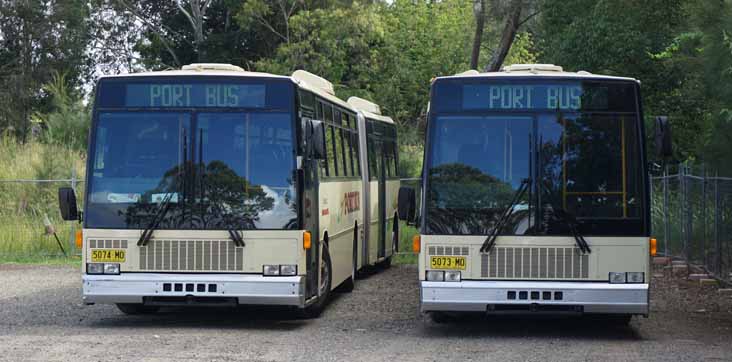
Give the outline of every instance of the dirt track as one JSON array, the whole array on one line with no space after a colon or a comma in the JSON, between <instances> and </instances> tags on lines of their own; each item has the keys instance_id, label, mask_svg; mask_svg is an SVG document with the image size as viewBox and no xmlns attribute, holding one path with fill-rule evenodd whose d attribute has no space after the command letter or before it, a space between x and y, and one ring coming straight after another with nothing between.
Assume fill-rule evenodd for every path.
<instances>
[{"instance_id":1,"label":"dirt track","mask_svg":"<svg viewBox=\"0 0 732 362\"><path fill-rule=\"evenodd\" d=\"M723 296L706 303L703 292L694 285L667 280L658 282L650 319L635 318L629 327L619 327L581 319L491 318L477 317L445 325L434 325L418 314L416 270L413 266L395 267L359 281L353 294L338 294L321 318L314 320L297 320L281 310L257 309L168 309L152 316L125 316L112 306L83 306L80 302L80 275L77 269L69 267L0 266L0 360L15 361L81 360L98 361L201 361L218 360L285 361L296 360L319 361L457 361L472 360L561 361L572 360L595 361L679 360L683 361L732 360L732 299Z\"/></svg>"}]
</instances>

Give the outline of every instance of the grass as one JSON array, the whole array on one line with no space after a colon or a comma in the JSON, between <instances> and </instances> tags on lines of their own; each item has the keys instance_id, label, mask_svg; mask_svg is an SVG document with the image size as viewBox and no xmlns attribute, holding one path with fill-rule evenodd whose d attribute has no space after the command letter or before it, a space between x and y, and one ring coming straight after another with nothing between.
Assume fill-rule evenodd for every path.
<instances>
[{"instance_id":1,"label":"grass","mask_svg":"<svg viewBox=\"0 0 732 362\"><path fill-rule=\"evenodd\" d=\"M73 254L76 250L68 250L70 237L75 224L62 221L58 209L57 188L71 185L67 182L30 183L26 182L0 182L0 260L28 260L40 258L61 254L56 241L45 225L46 218L68 252ZM9 137L0 138L0 181L17 180L33 180L70 179L73 170L80 180L84 177L84 155L67 147L36 142L21 144ZM81 195L82 187L77 187L77 193Z\"/></svg>"},{"instance_id":2,"label":"grass","mask_svg":"<svg viewBox=\"0 0 732 362\"><path fill-rule=\"evenodd\" d=\"M81 258L77 256L49 255L25 255L27 256L19 255L13 256L0 256L0 264L21 264L44 265L56 266L57 265L64 265L80 267L81 263Z\"/></svg>"},{"instance_id":3,"label":"grass","mask_svg":"<svg viewBox=\"0 0 732 362\"><path fill-rule=\"evenodd\" d=\"M412 240L414 235L418 234L418 231L415 227L406 225L406 223L400 221L399 228L399 253L394 256L393 261L396 264L417 264L417 254L413 253L412 244Z\"/></svg>"}]
</instances>

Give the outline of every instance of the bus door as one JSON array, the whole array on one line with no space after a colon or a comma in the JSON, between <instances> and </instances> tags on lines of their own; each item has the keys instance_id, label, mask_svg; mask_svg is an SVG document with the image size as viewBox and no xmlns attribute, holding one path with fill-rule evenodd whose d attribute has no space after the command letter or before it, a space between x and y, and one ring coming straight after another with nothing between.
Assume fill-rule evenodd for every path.
<instances>
[{"instance_id":1,"label":"bus door","mask_svg":"<svg viewBox=\"0 0 732 362\"><path fill-rule=\"evenodd\" d=\"M376 160L378 167L377 177L378 183L378 245L377 258L382 258L386 256L386 214L386 166L384 148L383 142L376 142Z\"/></svg>"}]
</instances>

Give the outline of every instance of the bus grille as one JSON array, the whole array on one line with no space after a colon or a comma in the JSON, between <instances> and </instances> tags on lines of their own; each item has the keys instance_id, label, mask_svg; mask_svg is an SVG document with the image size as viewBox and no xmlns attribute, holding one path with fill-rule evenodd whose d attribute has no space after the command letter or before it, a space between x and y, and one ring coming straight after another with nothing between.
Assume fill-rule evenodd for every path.
<instances>
[{"instance_id":1,"label":"bus grille","mask_svg":"<svg viewBox=\"0 0 732 362\"><path fill-rule=\"evenodd\" d=\"M481 277L504 279L587 279L589 268L589 255L581 254L578 248L533 247L529 248L496 247L488 254L481 254Z\"/></svg>"},{"instance_id":2,"label":"bus grille","mask_svg":"<svg viewBox=\"0 0 732 362\"><path fill-rule=\"evenodd\" d=\"M469 256L469 248L466 246L429 246L428 251L428 255L451 256Z\"/></svg>"},{"instance_id":3,"label":"bus grille","mask_svg":"<svg viewBox=\"0 0 732 362\"><path fill-rule=\"evenodd\" d=\"M235 246L233 242L228 240L151 240L147 245L139 249L140 271L201 271L205 272L222 271L243 271L243 248Z\"/></svg>"},{"instance_id":4,"label":"bus grille","mask_svg":"<svg viewBox=\"0 0 732 362\"><path fill-rule=\"evenodd\" d=\"M105 248L110 249L112 248L117 249L121 248L126 250L128 246L128 241L123 239L124 240L110 240L92 239L88 239L89 249L98 248Z\"/></svg>"}]
</instances>

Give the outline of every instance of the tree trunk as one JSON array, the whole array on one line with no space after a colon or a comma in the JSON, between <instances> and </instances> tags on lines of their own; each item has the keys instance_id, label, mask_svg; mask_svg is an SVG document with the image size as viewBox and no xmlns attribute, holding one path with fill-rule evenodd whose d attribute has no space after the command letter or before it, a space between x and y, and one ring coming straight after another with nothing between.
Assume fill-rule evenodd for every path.
<instances>
[{"instance_id":1,"label":"tree trunk","mask_svg":"<svg viewBox=\"0 0 732 362\"><path fill-rule=\"evenodd\" d=\"M518 29L520 25L520 18L522 10L522 0L513 0L512 2L509 16L506 21L506 24L503 30L499 45L495 52L491 61L486 68L486 72L492 72L499 71L508 53L515 38Z\"/></svg>"},{"instance_id":2,"label":"tree trunk","mask_svg":"<svg viewBox=\"0 0 732 362\"><path fill-rule=\"evenodd\" d=\"M475 0L474 7L474 12L476 21L476 25L470 64L470 69L478 70L478 64L482 40L482 36L484 31L485 20L485 16L486 0Z\"/></svg>"}]
</instances>

